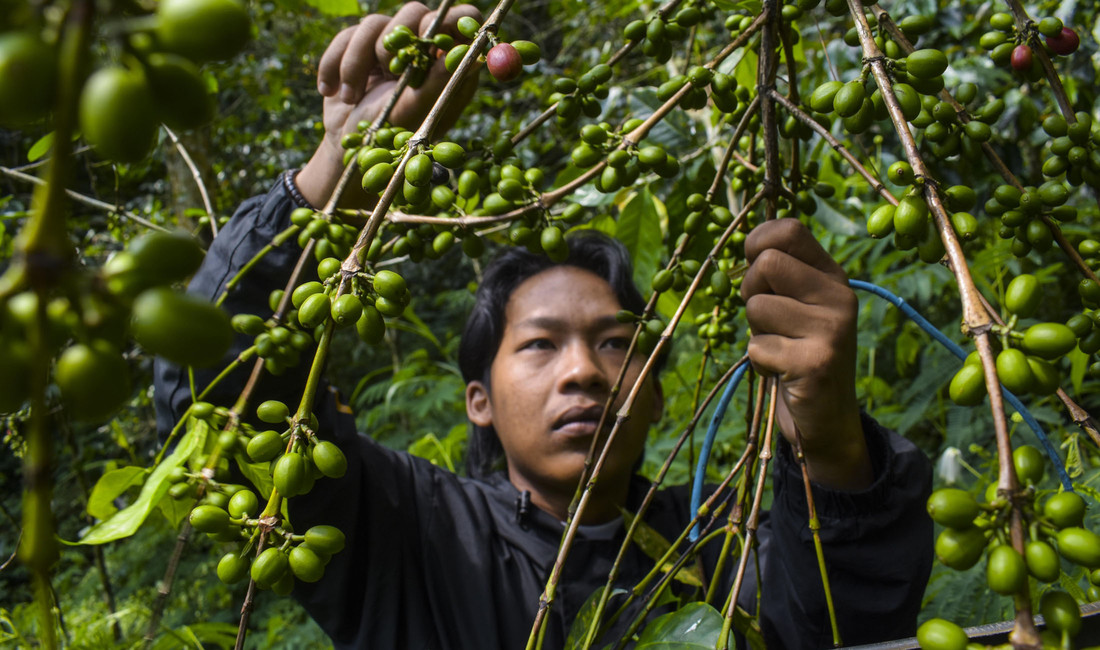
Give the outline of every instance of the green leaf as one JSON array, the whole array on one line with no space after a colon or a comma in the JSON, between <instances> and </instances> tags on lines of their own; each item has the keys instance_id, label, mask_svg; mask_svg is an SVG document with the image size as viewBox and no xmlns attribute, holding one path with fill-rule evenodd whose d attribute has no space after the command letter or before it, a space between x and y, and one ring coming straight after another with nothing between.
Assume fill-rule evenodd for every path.
<instances>
[{"instance_id":1,"label":"green leaf","mask_svg":"<svg viewBox=\"0 0 1100 650\"><path fill-rule=\"evenodd\" d=\"M168 491L170 484L168 477L171 470L183 464L196 449L201 449L207 436L208 430L207 424L201 420L191 419L188 430L180 440L175 450L154 469L143 486L140 494L135 502L116 513L108 519L93 526L76 544L101 544L130 536L136 531Z\"/></svg>"},{"instance_id":2,"label":"green leaf","mask_svg":"<svg viewBox=\"0 0 1100 650\"><path fill-rule=\"evenodd\" d=\"M1075 347L1069 354L1071 365L1071 369L1070 373L1072 386L1075 394L1081 394L1083 381L1089 364L1089 355L1087 355L1078 348Z\"/></svg>"},{"instance_id":3,"label":"green leaf","mask_svg":"<svg viewBox=\"0 0 1100 650\"><path fill-rule=\"evenodd\" d=\"M252 463L244 453L235 453L234 457L237 464L245 478L258 490L264 499L269 499L273 487L273 480L269 467L269 463Z\"/></svg>"},{"instance_id":4,"label":"green leaf","mask_svg":"<svg viewBox=\"0 0 1100 650\"><path fill-rule=\"evenodd\" d=\"M53 143L55 132L51 131L34 143L28 152L27 156L28 162L35 162L47 154L50 150Z\"/></svg>"},{"instance_id":5,"label":"green leaf","mask_svg":"<svg viewBox=\"0 0 1100 650\"><path fill-rule=\"evenodd\" d=\"M141 484L148 469L131 465L106 472L96 483L89 498L87 509L88 513L97 519L103 520L109 518L119 510L112 502L132 486Z\"/></svg>"},{"instance_id":6,"label":"green leaf","mask_svg":"<svg viewBox=\"0 0 1100 650\"><path fill-rule=\"evenodd\" d=\"M583 647L587 634L588 629L591 625L600 599L605 590L606 586L600 586L589 595L575 617L562 650L576 650ZM613 589L609 601L616 596L628 593L623 589Z\"/></svg>"},{"instance_id":7,"label":"green leaf","mask_svg":"<svg viewBox=\"0 0 1100 650\"><path fill-rule=\"evenodd\" d=\"M665 206L646 187L632 198L624 207L619 217L615 236L626 246L634 263L634 279L637 286L648 287L657 269L663 248L660 218Z\"/></svg>"},{"instance_id":8,"label":"green leaf","mask_svg":"<svg viewBox=\"0 0 1100 650\"><path fill-rule=\"evenodd\" d=\"M723 616L709 604L696 602L689 604L677 611L661 616L648 625L642 633L636 646L637 650L711 650L716 647L723 624Z\"/></svg>"},{"instance_id":9,"label":"green leaf","mask_svg":"<svg viewBox=\"0 0 1100 650\"><path fill-rule=\"evenodd\" d=\"M317 8L323 13L334 16L344 16L359 15L360 9L357 0L306 0L308 4Z\"/></svg>"},{"instance_id":10,"label":"green leaf","mask_svg":"<svg viewBox=\"0 0 1100 650\"><path fill-rule=\"evenodd\" d=\"M644 521L638 521L632 540L643 552L655 562L661 561L671 547L670 542ZM673 578L687 585L700 588L704 586L702 573L697 564L686 564L676 572ZM628 528L633 525L635 518L634 514L620 507L624 520L624 525ZM662 572L666 573L673 569L674 563L666 561L661 567Z\"/></svg>"},{"instance_id":11,"label":"green leaf","mask_svg":"<svg viewBox=\"0 0 1100 650\"><path fill-rule=\"evenodd\" d=\"M198 501L191 497L181 499L167 498L162 498L158 504L158 508L168 521L173 528L177 528L182 521L190 512Z\"/></svg>"}]
</instances>

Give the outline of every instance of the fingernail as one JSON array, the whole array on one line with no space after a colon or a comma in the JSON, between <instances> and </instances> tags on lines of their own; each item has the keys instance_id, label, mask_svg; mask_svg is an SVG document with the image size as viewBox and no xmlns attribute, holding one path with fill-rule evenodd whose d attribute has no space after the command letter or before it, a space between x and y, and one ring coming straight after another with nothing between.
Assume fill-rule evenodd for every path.
<instances>
[{"instance_id":1,"label":"fingernail","mask_svg":"<svg viewBox=\"0 0 1100 650\"><path fill-rule=\"evenodd\" d=\"M320 94L327 97L333 95L333 88L328 84L324 82L318 82L318 90Z\"/></svg>"},{"instance_id":2,"label":"fingernail","mask_svg":"<svg viewBox=\"0 0 1100 650\"><path fill-rule=\"evenodd\" d=\"M354 103L356 99L356 94L354 88L348 84L342 84L340 92L340 99L346 103Z\"/></svg>"}]
</instances>

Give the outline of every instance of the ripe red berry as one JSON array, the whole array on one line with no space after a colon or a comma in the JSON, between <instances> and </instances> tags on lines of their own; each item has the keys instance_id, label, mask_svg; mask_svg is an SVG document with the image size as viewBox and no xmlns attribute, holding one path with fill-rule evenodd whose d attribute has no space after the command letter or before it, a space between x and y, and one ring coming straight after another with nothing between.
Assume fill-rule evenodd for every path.
<instances>
[{"instance_id":1,"label":"ripe red berry","mask_svg":"<svg viewBox=\"0 0 1100 650\"><path fill-rule=\"evenodd\" d=\"M521 57L517 50L509 43L499 43L490 49L486 56L486 63L491 76L500 81L507 81L517 78L522 71L523 66Z\"/></svg>"},{"instance_id":2,"label":"ripe red berry","mask_svg":"<svg viewBox=\"0 0 1100 650\"><path fill-rule=\"evenodd\" d=\"M1029 70L1032 64L1033 55L1031 48L1025 44L1019 44L1013 49L1010 60L1012 68L1019 72L1025 72Z\"/></svg>"},{"instance_id":3,"label":"ripe red berry","mask_svg":"<svg viewBox=\"0 0 1100 650\"><path fill-rule=\"evenodd\" d=\"M1068 27L1063 27L1061 33L1055 36L1046 38L1046 42L1051 51L1056 54L1065 56L1071 54L1077 50L1080 44L1080 39L1077 33L1072 29Z\"/></svg>"}]
</instances>

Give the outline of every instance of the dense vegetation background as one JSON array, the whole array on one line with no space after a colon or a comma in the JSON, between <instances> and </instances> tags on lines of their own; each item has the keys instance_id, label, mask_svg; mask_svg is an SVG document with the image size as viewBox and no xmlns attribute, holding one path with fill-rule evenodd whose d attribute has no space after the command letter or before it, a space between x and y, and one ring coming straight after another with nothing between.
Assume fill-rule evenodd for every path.
<instances>
[{"instance_id":1,"label":"dense vegetation background","mask_svg":"<svg viewBox=\"0 0 1100 650\"><path fill-rule=\"evenodd\" d=\"M283 170L302 166L321 136L320 99L315 90L316 65L331 36L366 12L392 12L401 3L341 0L251 2L255 33L244 55L205 68L206 79L217 92L218 114L212 125L179 136L209 191L217 222L223 224L243 199L266 191ZM409 316L380 347L368 348L345 331L327 373L355 410L361 432L461 472L466 427L455 355L457 336L480 265L454 250L436 261L401 265L415 296ZM885 424L916 441L933 460L948 456L939 475L981 495L996 473L991 417L986 407L955 407L945 391L958 363L893 309L868 298L861 309L859 391L863 406ZM550 77L580 75L619 47L622 27L656 9L651 3L548 0L518 5L503 23L501 36L540 43L544 59L514 82L498 83L483 72L481 89L449 139L488 142L527 123L547 106ZM103 546L65 546L53 583L69 647L97 647L134 643L144 634L157 588L175 544L177 516L166 510L128 539ZM675 178L644 177L632 188L608 195L586 186L574 198L594 215L587 225L614 233L632 249L643 288L668 257L686 217L685 197L710 183L731 126L712 108L673 112L648 138L676 153L683 167ZM73 201L69 230L85 264L95 267L145 228L127 215L193 232L208 241L212 230L192 175L165 131L152 157L130 166L105 163L77 142L79 171L71 190L118 207L114 212ZM865 219L882 202L814 136L804 147L806 158L819 161L818 181L836 189L833 199L814 198L816 213L807 221L852 278L872 280L904 297L947 335L961 343L959 296L950 270L866 235ZM1056 109L1043 83L1027 84L976 46L995 3L918 0L882 5L895 16L922 14L933 17L934 27L922 40L942 48L950 57L947 86L973 81L983 97L1003 97L1008 106L995 125L992 143L1012 168L1036 185L1047 138L1038 122ZM136 347L128 351L137 389L118 417L95 428L57 418L54 505L61 539L74 542L94 521L87 503L95 480L112 468L148 464L158 450L149 391L151 358ZM968 184L979 193L980 235L967 249L977 284L998 304L1008 280L1022 272L1035 273L1045 284L1042 317L1060 322L1079 310L1076 271L1055 252L1016 258L980 206L1000 181L990 166L953 159L936 170L945 185ZM226 587L213 574L219 545L195 535L184 555L157 640L163 647L232 644L244 586ZM12 556L20 529L25 410L5 417L0 464L0 642L32 646L40 634L26 572ZM664 422L653 431L644 471L653 474L691 413L700 377L711 383L744 352L744 322L735 319L736 343L711 350L696 334L690 309L662 379L668 403ZM626 115L646 115L659 104L654 90L660 83L707 58L729 39L720 19L702 24L664 65L636 53L624 61L599 118L615 125ZM10 170L35 175L45 151L39 140L51 130L47 123L0 133L0 260L11 259L13 240L29 209L32 184ZM794 49L803 98L838 69L845 80L855 74L861 55L841 40L852 19L831 17L819 8L798 21L802 39ZM964 625L1011 618L1011 599L987 593L982 567L958 574L937 565L927 593L926 617L943 614ZM1096 116L1097 4L1085 2L1029 3L1033 16L1057 15L1081 33L1082 47L1074 56L1056 61L1073 106ZM1100 492L1100 457L1053 397L1031 399L1031 410L1060 446L1072 476L1093 505ZM291 600L261 593L247 647L324 647L328 641ZM567 165L575 133L560 131L552 120L516 151L526 166L541 166L558 187L578 172ZM867 165L882 172L900 156L900 147L888 124L850 139L834 123L834 130ZM744 397L739 397L710 463L716 477L738 457L744 436ZM1087 411L1100 413L1100 391L1081 354L1066 363L1066 388ZM1096 190L1084 188L1071 197L1081 216L1062 227L1073 242L1098 231ZM724 65L744 87L753 87L757 63L753 51L740 51ZM719 15L759 12L759 2L716 0ZM668 482L686 482L698 441L673 468ZM1013 419L1014 442L1034 443L1026 429ZM108 44L98 43L101 61L116 55ZM659 303L666 319L676 303ZM1044 488L1057 486L1049 470ZM115 506L98 503L101 516ZM713 359L700 371L704 353Z\"/></svg>"}]
</instances>

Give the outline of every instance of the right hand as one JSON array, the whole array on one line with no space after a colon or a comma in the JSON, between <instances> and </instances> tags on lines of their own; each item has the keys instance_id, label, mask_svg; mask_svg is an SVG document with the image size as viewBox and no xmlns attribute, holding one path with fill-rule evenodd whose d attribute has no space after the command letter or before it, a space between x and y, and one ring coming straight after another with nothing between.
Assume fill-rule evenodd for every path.
<instances>
[{"instance_id":1,"label":"right hand","mask_svg":"<svg viewBox=\"0 0 1100 650\"><path fill-rule=\"evenodd\" d=\"M344 29L335 36L321 58L318 74L318 90L323 97L325 137L312 158L296 179L303 196L315 207L324 206L335 187L343 170L343 152L340 141L344 134L354 132L359 121L374 121L385 106L397 83L397 77L389 72L388 66L393 55L382 46L382 38L400 24L419 34L425 33L437 14L419 2L406 3L393 17L377 14L368 15L357 25ZM451 76L441 57L435 60L420 88L405 88L387 120L392 124L415 129L428 113ZM477 87L477 74L470 74L462 84L434 132L443 133L455 123ZM463 4L450 8L438 32L450 34L457 43L467 41L457 30L457 21L464 16L472 16L480 21L483 17L474 6ZM353 203L362 203L363 196L349 196Z\"/></svg>"}]
</instances>

